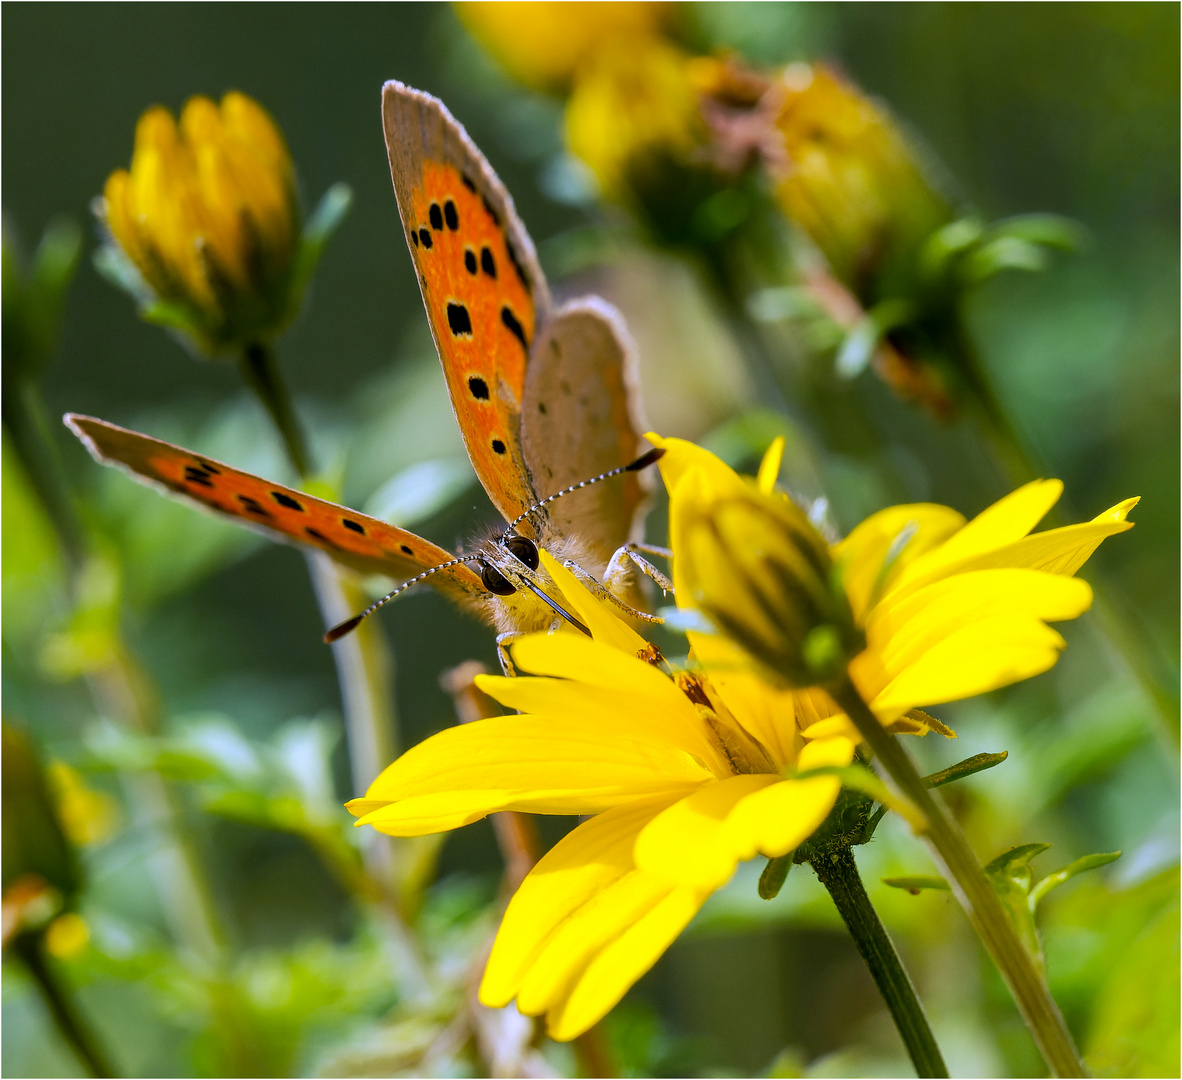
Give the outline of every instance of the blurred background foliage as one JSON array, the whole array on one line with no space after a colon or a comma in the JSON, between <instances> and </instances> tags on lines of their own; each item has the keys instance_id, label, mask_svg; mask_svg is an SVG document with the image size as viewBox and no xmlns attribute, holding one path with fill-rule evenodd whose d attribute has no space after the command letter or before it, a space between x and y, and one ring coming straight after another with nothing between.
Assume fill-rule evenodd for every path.
<instances>
[{"instance_id":1,"label":"blurred background foliage","mask_svg":"<svg viewBox=\"0 0 1182 1080\"><path fill-rule=\"evenodd\" d=\"M535 1075L588 1068L586 1050L540 1044L470 1005L470 981L495 920L502 861L488 822L403 853L401 911L392 924L341 802L352 795L335 669L299 556L168 501L91 462L55 421L65 409L100 415L277 479L292 479L273 433L229 366L195 361L94 272L91 202L111 170L128 162L135 120L146 106L239 88L269 109L288 138L306 211L338 180L354 189L354 207L325 253L300 316L277 348L327 479L350 503L451 545L493 516L467 465L442 384L392 197L379 120L379 85L391 76L441 96L505 179L560 293L600 292L621 306L640 345L647 414L656 431L702 440L737 466L748 466L775 433L790 436L785 478L805 498L824 497L838 531L888 503L933 500L974 514L1014 485L1014 464L972 412L904 402L868 363L891 319L866 281L844 281L860 305L843 327L779 271L758 216L770 202L749 180L670 188L662 174L621 194L565 148L563 56L538 70L528 22L511 23L500 66L464 26L497 40L476 12L409 5L7 6L4 13L4 513L5 937L11 898L22 921L4 962L5 1074L72 1075L82 1068L54 1028L19 944L31 933L118 1075L459 1075L493 1069L498 1045L518 1045ZM1054 843L1037 864L1043 873L1090 852L1123 850L1122 859L1060 888L1038 909L1052 989L1098 1075L1176 1076L1178 1065L1178 8L1163 4L964 5L702 3L661 9L662 48L743 58L754 69L817 60L885 104L942 200L933 222L1053 213L1051 246L994 245L995 274L958 299L959 326L1029 462L1067 483L1065 520L1089 517L1130 494L1142 495L1134 530L1096 557L1109 597L1133 644L1120 651L1095 614L1064 629L1071 648L1050 674L940 713L961 734L956 748L919 744L931 770L975 752L1009 750L1005 764L947 790L983 858L1020 843ZM806 868L795 869L776 902L759 900L750 864L605 1022L606 1053L622 1075L909 1075L902 1047L826 895ZM889 889L881 878L933 872L922 849L890 816L858 857L873 898L906 957L954 1075L1037 1075L1041 1064L1008 998L947 892ZM396 708L403 746L455 721L440 673L474 657L492 665L491 636L424 589L381 615L396 661ZM35 380L54 451L32 459L12 451L10 408ZM53 526L74 513L97 542L73 579ZM944 329L915 318L887 340L922 357ZM64 508L39 501L37 472L67 480L78 501ZM185 865L199 865L208 896L169 895ZM217 964L201 961L184 921L208 927ZM626 68L642 35L629 31L611 62ZM120 722L120 701L150 719L139 731ZM175 844L145 804L181 826Z\"/></svg>"}]
</instances>

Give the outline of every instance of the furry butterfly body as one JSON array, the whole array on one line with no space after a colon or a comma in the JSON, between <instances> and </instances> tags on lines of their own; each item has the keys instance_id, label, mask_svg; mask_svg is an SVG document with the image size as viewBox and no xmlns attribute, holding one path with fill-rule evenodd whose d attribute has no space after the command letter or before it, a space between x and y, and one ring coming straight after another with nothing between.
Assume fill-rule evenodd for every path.
<instances>
[{"instance_id":1,"label":"furry butterfly body","mask_svg":"<svg viewBox=\"0 0 1182 1080\"><path fill-rule=\"evenodd\" d=\"M493 503L511 526L493 535L470 554L456 556L406 530L235 469L221 462L94 418L70 414L64 419L99 461L120 466L139 479L287 541L316 547L354 569L403 581L421 576L504 633L544 628L565 611L560 591L538 563L536 545L620 595L629 575L623 554L641 530L646 489L638 472L627 472L605 483L579 487L579 482L635 459L642 443L634 351L621 319L609 304L591 296L554 308L532 243L506 190L475 145L438 99L391 81L383 89L383 118L390 165L398 206L454 410L474 469ZM543 506L546 499L573 485L577 490Z\"/></svg>"}]
</instances>

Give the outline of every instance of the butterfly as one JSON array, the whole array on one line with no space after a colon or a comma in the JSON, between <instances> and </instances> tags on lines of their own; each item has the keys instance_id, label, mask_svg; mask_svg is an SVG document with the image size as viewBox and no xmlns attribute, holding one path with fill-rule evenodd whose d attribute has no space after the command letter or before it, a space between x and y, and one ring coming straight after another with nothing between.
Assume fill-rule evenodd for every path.
<instances>
[{"instance_id":1,"label":"butterfly","mask_svg":"<svg viewBox=\"0 0 1182 1080\"><path fill-rule=\"evenodd\" d=\"M536 251L507 191L475 144L438 98L391 80L383 88L384 132L397 204L455 414L475 473L507 524L467 554L456 555L402 528L247 473L184 448L90 417L70 413L63 419L99 462L123 467L134 477L283 540L312 546L360 572L387 576L408 585L424 579L507 635L549 628L562 618L583 629L538 558L539 545L573 570L585 584L644 619L628 602L633 565L669 585L643 557L640 543L647 493L643 471L661 452L641 453L643 444L635 349L618 312L601 298L589 297L554 306ZM388 598L326 634L334 641Z\"/></svg>"}]
</instances>

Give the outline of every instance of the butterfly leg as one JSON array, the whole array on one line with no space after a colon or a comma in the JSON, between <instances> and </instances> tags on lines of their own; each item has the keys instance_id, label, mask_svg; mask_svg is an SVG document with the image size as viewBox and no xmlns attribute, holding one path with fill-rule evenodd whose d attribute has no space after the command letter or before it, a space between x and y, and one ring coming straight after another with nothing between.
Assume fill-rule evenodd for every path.
<instances>
[{"instance_id":1,"label":"butterfly leg","mask_svg":"<svg viewBox=\"0 0 1182 1080\"><path fill-rule=\"evenodd\" d=\"M662 623L663 619L638 609L629 604L618 596L609 585L602 583L572 560L565 560L563 566L573 573L586 588L599 599L612 603L626 613L631 618L650 623Z\"/></svg>"},{"instance_id":2,"label":"butterfly leg","mask_svg":"<svg viewBox=\"0 0 1182 1080\"><path fill-rule=\"evenodd\" d=\"M508 646L514 641L525 635L516 631L508 631L497 635L495 640L498 658L503 674L507 677L515 677L517 673L509 652Z\"/></svg>"},{"instance_id":3,"label":"butterfly leg","mask_svg":"<svg viewBox=\"0 0 1182 1080\"><path fill-rule=\"evenodd\" d=\"M669 549L640 543L629 543L620 547L613 556L604 575L603 583L610 591L623 591L633 565L657 584L666 598L674 593L674 586L670 579L643 556L648 555L671 560L672 554Z\"/></svg>"}]
</instances>

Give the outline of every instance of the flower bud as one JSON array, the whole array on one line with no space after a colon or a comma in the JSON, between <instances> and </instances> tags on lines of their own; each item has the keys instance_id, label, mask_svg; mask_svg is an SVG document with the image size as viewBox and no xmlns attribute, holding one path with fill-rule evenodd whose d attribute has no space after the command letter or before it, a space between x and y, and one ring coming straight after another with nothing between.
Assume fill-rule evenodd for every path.
<instances>
[{"instance_id":1,"label":"flower bud","mask_svg":"<svg viewBox=\"0 0 1182 1080\"><path fill-rule=\"evenodd\" d=\"M678 604L699 609L713 624L781 682L798 688L826 683L842 673L851 658L864 648L864 638L857 627L825 542L798 508L780 493L762 491L747 483L719 485L702 469L692 469L676 485L670 503L671 533Z\"/></svg>"},{"instance_id":2,"label":"flower bud","mask_svg":"<svg viewBox=\"0 0 1182 1080\"><path fill-rule=\"evenodd\" d=\"M209 356L273 338L289 320L302 282L296 272L301 236L293 167L283 137L268 114L249 97L232 91L218 105L206 97L193 97L185 104L178 123L166 108L149 108L138 121L130 170L113 171L95 208L110 240L99 255L99 268L139 300L144 318L176 329Z\"/></svg>"}]
</instances>

